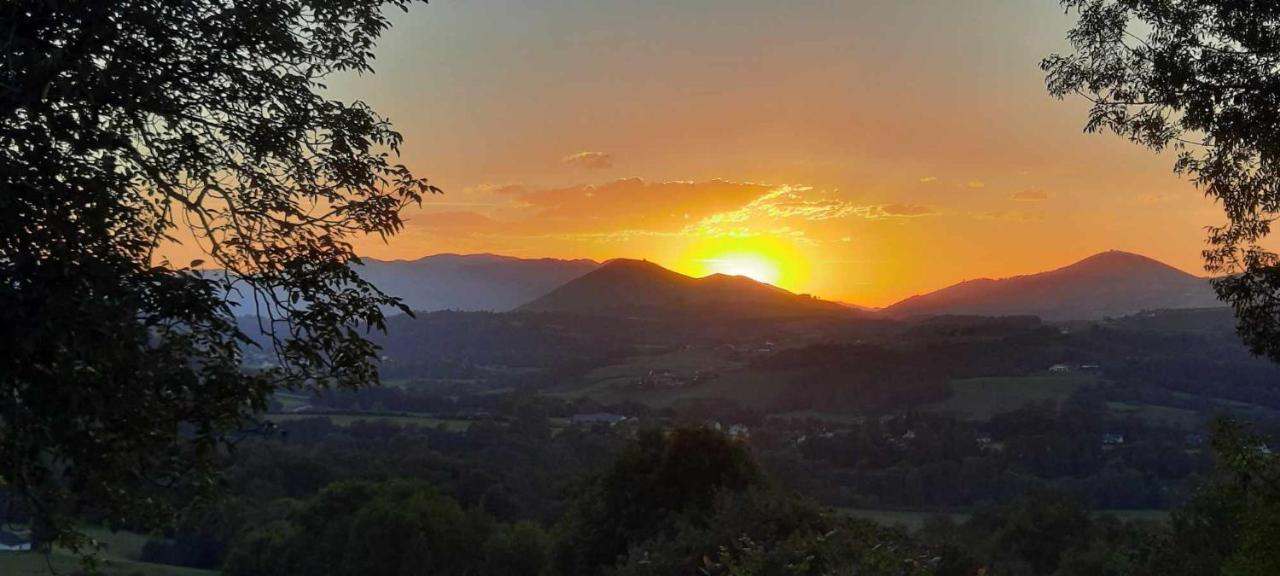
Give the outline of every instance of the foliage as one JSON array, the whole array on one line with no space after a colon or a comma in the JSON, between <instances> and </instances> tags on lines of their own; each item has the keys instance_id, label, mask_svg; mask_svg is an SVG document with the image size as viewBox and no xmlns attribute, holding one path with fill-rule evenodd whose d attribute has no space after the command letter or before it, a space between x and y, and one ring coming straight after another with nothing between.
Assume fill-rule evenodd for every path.
<instances>
[{"instance_id":1,"label":"foliage","mask_svg":"<svg viewBox=\"0 0 1280 576\"><path fill-rule=\"evenodd\" d=\"M701 525L682 524L676 533L633 546L625 562L616 570L619 575L699 574L708 576L865 574L904 576L931 573L932 561L928 552L905 535L867 522L830 515L809 501L776 489L756 487L739 492L724 493L719 496L711 520Z\"/></svg>"},{"instance_id":2,"label":"foliage","mask_svg":"<svg viewBox=\"0 0 1280 576\"><path fill-rule=\"evenodd\" d=\"M626 555L631 546L670 533L679 521L704 526L712 515L716 496L725 491L739 491L762 482L763 476L745 447L714 431L698 428L679 428L667 435L655 429L642 432L635 444L622 453L612 468L589 484L560 524L557 563L564 574L595 574L601 567L613 565Z\"/></svg>"},{"instance_id":3,"label":"foliage","mask_svg":"<svg viewBox=\"0 0 1280 576\"><path fill-rule=\"evenodd\" d=\"M1078 15L1078 25L1068 34L1075 53L1051 56L1043 62L1050 92L1059 97L1080 93L1092 103L1085 129L1090 131L1109 130L1157 151L1172 147L1178 151L1176 170L1191 177L1197 186L1222 204L1229 223L1209 230L1210 248L1204 252L1209 270L1223 275L1214 281L1220 297L1236 308L1240 333L1253 350L1280 362L1280 257L1262 245L1280 211L1280 146L1273 137L1280 129L1277 101L1280 95L1280 4L1269 0L1061 0L1064 6Z\"/></svg>"},{"instance_id":4,"label":"foliage","mask_svg":"<svg viewBox=\"0 0 1280 576\"><path fill-rule=\"evenodd\" d=\"M178 491L188 500L212 487L211 470L226 439L281 386L357 386L376 380L376 347L357 329L383 327L383 309L398 302L357 278L350 239L363 234L391 235L401 229L400 209L437 190L392 161L402 138L366 104L337 102L321 95L322 80L331 74L368 72L374 43L388 25L385 5L405 9L412 0L269 0L241 4L212 0L139 0L100 2L13 0L0 7L0 280L0 481L27 499L35 513L35 536L40 544L66 535L71 518L89 508L103 509L111 522L167 519L164 496ZM248 373L241 371L242 347L247 341L226 301L232 292L250 303L275 352L270 368ZM194 243L210 260L175 265L157 253L174 242Z\"/></svg>"},{"instance_id":5,"label":"foliage","mask_svg":"<svg viewBox=\"0 0 1280 576\"><path fill-rule=\"evenodd\" d=\"M454 500L441 495L425 483L410 481L390 481L381 483L339 483L331 485L285 521L266 525L252 532L233 550L223 571L230 576L278 576L322 574L347 575L470 574L491 575L523 573L537 575L548 560L549 543L545 534L534 525L498 526L480 512L463 510Z\"/></svg>"}]
</instances>

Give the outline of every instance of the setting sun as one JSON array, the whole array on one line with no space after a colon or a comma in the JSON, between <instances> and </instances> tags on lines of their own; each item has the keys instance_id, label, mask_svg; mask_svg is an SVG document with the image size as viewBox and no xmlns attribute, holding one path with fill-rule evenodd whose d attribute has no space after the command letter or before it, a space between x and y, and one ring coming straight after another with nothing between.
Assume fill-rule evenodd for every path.
<instances>
[{"instance_id":1,"label":"setting sun","mask_svg":"<svg viewBox=\"0 0 1280 576\"><path fill-rule=\"evenodd\" d=\"M802 253L792 241L774 236L763 235L744 237L706 237L698 239L689 249L673 260L677 271L697 277L720 274L746 277L793 291L803 291L809 277L808 254Z\"/></svg>"},{"instance_id":2,"label":"setting sun","mask_svg":"<svg viewBox=\"0 0 1280 576\"><path fill-rule=\"evenodd\" d=\"M744 276L760 282L775 284L780 281L780 272L777 265L764 256L757 254L740 254L729 254L719 258L710 259L706 261L707 267L711 272L737 276Z\"/></svg>"}]
</instances>

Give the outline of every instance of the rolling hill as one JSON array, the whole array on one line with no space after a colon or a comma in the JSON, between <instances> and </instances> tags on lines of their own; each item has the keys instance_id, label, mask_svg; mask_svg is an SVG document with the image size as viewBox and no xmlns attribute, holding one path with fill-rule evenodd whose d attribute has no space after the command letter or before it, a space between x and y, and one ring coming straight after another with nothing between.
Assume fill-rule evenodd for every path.
<instances>
[{"instance_id":1,"label":"rolling hill","mask_svg":"<svg viewBox=\"0 0 1280 576\"><path fill-rule=\"evenodd\" d=\"M411 261L386 261L367 259L357 270L362 277L388 293L402 298L411 309L423 311L453 310L464 311L509 311L599 267L599 263L589 260L527 259L487 254L465 255L442 254Z\"/></svg>"},{"instance_id":2,"label":"rolling hill","mask_svg":"<svg viewBox=\"0 0 1280 576\"><path fill-rule=\"evenodd\" d=\"M797 294L744 277L719 274L696 278L683 275L647 261L618 258L582 276L519 308L520 311L573 313L590 315L632 317L683 315L693 314L726 317L789 317L835 315L856 315L857 311L835 303Z\"/></svg>"},{"instance_id":3,"label":"rolling hill","mask_svg":"<svg viewBox=\"0 0 1280 576\"><path fill-rule=\"evenodd\" d=\"M1147 310L1222 307L1207 279L1195 276L1141 255L1109 250L1062 268L1037 274L1001 279L982 279L963 282L931 293L911 297L886 308L884 312L893 317L952 315L982 315L986 316L1033 315L1052 321L1089 320L1128 315Z\"/></svg>"}]
</instances>

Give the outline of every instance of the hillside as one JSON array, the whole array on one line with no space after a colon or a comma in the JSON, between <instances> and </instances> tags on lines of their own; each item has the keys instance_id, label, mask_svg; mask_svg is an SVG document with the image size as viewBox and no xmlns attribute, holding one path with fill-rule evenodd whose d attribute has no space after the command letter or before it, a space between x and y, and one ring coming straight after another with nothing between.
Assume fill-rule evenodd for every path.
<instances>
[{"instance_id":1,"label":"hillside","mask_svg":"<svg viewBox=\"0 0 1280 576\"><path fill-rule=\"evenodd\" d=\"M982 279L963 282L931 293L909 298L884 309L889 315L899 317L957 314L996 316L1013 315L1035 315L1050 321L1089 320L1133 314L1145 310L1221 307L1208 281L1144 256L1118 251L1110 251L1095 255L1063 268L1042 273L1002 279Z\"/></svg>"},{"instance_id":2,"label":"hillside","mask_svg":"<svg viewBox=\"0 0 1280 576\"><path fill-rule=\"evenodd\" d=\"M384 261L369 259L358 270L361 276L388 293L400 297L414 310L507 311L515 308L597 268L599 263L588 260L525 259L487 254L469 255L442 254L411 261Z\"/></svg>"},{"instance_id":3,"label":"hillside","mask_svg":"<svg viewBox=\"0 0 1280 576\"><path fill-rule=\"evenodd\" d=\"M612 316L631 316L693 314L740 317L783 317L852 314L856 311L835 303L797 294L744 277L719 274L698 278L682 275L647 261L621 259L611 261L598 269L568 283L520 308L521 311L571 313Z\"/></svg>"}]
</instances>

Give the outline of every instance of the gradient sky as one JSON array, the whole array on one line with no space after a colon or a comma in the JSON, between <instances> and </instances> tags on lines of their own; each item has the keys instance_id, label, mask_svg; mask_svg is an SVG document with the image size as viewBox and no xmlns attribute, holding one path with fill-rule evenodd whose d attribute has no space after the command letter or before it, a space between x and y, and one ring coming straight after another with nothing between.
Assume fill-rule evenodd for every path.
<instances>
[{"instance_id":1,"label":"gradient sky","mask_svg":"<svg viewBox=\"0 0 1280 576\"><path fill-rule=\"evenodd\" d=\"M726 268L756 271L792 290L877 306L966 279L1041 271L1111 248L1142 253L1199 274L1204 227L1222 219L1215 205L1171 173L1172 156L1159 157L1111 135L1082 135L1084 105L1047 96L1037 62L1063 45L1069 20L1053 0L965 0L761 1L441 0L400 15L378 49L377 75L332 80L331 92L341 99L362 99L390 117L406 138L402 161L447 191L409 214L408 229L388 243L361 242L361 253L378 258L414 258L439 252L492 252L525 257L640 257L695 275Z\"/></svg>"}]
</instances>

